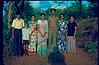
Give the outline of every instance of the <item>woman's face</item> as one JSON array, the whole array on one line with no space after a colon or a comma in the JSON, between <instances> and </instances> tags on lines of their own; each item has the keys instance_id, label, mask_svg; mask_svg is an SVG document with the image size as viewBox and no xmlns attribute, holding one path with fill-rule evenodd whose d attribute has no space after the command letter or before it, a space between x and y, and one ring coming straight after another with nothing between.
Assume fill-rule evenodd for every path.
<instances>
[{"instance_id":1,"label":"woman's face","mask_svg":"<svg viewBox=\"0 0 99 65\"><path fill-rule=\"evenodd\" d=\"M32 19L33 22L35 20L35 16L32 16L31 20Z\"/></svg>"},{"instance_id":2,"label":"woman's face","mask_svg":"<svg viewBox=\"0 0 99 65\"><path fill-rule=\"evenodd\" d=\"M70 20L71 21L75 20L74 19L71 15Z\"/></svg>"},{"instance_id":3,"label":"woman's face","mask_svg":"<svg viewBox=\"0 0 99 65\"><path fill-rule=\"evenodd\" d=\"M65 16L61 15L61 19L64 19L64 17Z\"/></svg>"},{"instance_id":4,"label":"woman's face","mask_svg":"<svg viewBox=\"0 0 99 65\"><path fill-rule=\"evenodd\" d=\"M41 16L41 19L45 19L45 16Z\"/></svg>"}]
</instances>

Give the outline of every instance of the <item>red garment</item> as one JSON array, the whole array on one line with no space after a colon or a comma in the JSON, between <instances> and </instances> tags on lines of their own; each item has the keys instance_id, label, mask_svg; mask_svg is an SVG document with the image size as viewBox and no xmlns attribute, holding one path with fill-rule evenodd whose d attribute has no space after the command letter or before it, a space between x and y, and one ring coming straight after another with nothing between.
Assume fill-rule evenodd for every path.
<instances>
[{"instance_id":1,"label":"red garment","mask_svg":"<svg viewBox=\"0 0 99 65\"><path fill-rule=\"evenodd\" d=\"M36 51L29 51L28 49L28 54L36 54Z\"/></svg>"}]
</instances>

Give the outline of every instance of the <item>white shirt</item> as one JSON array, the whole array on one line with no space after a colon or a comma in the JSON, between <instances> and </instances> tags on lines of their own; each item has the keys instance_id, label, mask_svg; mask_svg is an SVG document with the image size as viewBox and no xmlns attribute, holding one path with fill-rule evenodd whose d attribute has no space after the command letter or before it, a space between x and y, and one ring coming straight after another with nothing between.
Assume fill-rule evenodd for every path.
<instances>
[{"instance_id":1,"label":"white shirt","mask_svg":"<svg viewBox=\"0 0 99 65\"><path fill-rule=\"evenodd\" d=\"M31 29L29 28L23 28L22 31L23 38L22 36L23 40L29 40L29 34Z\"/></svg>"}]
</instances>

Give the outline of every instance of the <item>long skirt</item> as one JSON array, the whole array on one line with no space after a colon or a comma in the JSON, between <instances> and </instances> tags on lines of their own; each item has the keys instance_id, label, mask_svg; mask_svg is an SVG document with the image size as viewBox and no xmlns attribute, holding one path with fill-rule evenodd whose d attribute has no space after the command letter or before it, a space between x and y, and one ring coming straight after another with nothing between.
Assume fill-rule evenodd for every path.
<instances>
[{"instance_id":1,"label":"long skirt","mask_svg":"<svg viewBox=\"0 0 99 65\"><path fill-rule=\"evenodd\" d=\"M37 54L37 33L36 32L32 34L30 38L30 42L28 50L28 54Z\"/></svg>"},{"instance_id":2,"label":"long skirt","mask_svg":"<svg viewBox=\"0 0 99 65\"><path fill-rule=\"evenodd\" d=\"M39 42L38 41L37 51L38 56L39 55L43 55L47 54L47 39L43 40Z\"/></svg>"}]
</instances>

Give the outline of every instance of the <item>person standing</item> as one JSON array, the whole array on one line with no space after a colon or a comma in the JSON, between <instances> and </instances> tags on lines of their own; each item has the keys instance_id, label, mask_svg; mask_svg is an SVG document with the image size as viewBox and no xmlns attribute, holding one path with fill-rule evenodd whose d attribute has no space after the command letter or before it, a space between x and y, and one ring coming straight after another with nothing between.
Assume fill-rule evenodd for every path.
<instances>
[{"instance_id":1,"label":"person standing","mask_svg":"<svg viewBox=\"0 0 99 65\"><path fill-rule=\"evenodd\" d=\"M52 53L54 50L54 48L58 47L56 45L56 38L58 30L58 17L56 15L56 9L51 9L51 14L48 19L48 30L49 28L48 32L49 30L48 37L49 37L48 40L48 54Z\"/></svg>"},{"instance_id":2,"label":"person standing","mask_svg":"<svg viewBox=\"0 0 99 65\"><path fill-rule=\"evenodd\" d=\"M65 29L66 31L66 25L67 27L66 23L63 12L62 14L60 14L61 19L59 20L58 29L58 33L57 42L58 48L61 53L66 53L67 49L67 45L66 47L67 43L66 38L65 39L66 34Z\"/></svg>"},{"instance_id":3,"label":"person standing","mask_svg":"<svg viewBox=\"0 0 99 65\"><path fill-rule=\"evenodd\" d=\"M72 15L70 18L70 21L67 25L67 35L68 47L68 53L71 53L75 54L76 52L76 39L75 38L77 37L75 37L77 30L77 25L75 21L74 23L74 17Z\"/></svg>"},{"instance_id":4,"label":"person standing","mask_svg":"<svg viewBox=\"0 0 99 65\"><path fill-rule=\"evenodd\" d=\"M30 29L31 29L29 34L30 38L30 42L28 50L28 54L30 55L37 54L37 43L38 39L37 41L38 37L38 33L36 27L36 21L35 20L36 16L34 15L31 16L32 23L30 25Z\"/></svg>"},{"instance_id":5,"label":"person standing","mask_svg":"<svg viewBox=\"0 0 99 65\"><path fill-rule=\"evenodd\" d=\"M12 55L17 56L21 56L25 53L24 52L22 44L22 29L24 26L24 21L25 20L21 19L19 10L17 13L16 11L16 19L13 20L12 25L12 32L13 46L13 52L14 54Z\"/></svg>"},{"instance_id":6,"label":"person standing","mask_svg":"<svg viewBox=\"0 0 99 65\"><path fill-rule=\"evenodd\" d=\"M40 17L41 15L41 20L38 20L37 25L38 23L38 40L37 53L39 55L46 55L47 53L47 46L48 32L48 22L45 18L45 13L41 13Z\"/></svg>"},{"instance_id":7,"label":"person standing","mask_svg":"<svg viewBox=\"0 0 99 65\"><path fill-rule=\"evenodd\" d=\"M29 40L29 36L30 30L28 22L24 25L26 26L22 29L22 36L24 49L24 54L25 56L28 55L28 50Z\"/></svg>"}]
</instances>

